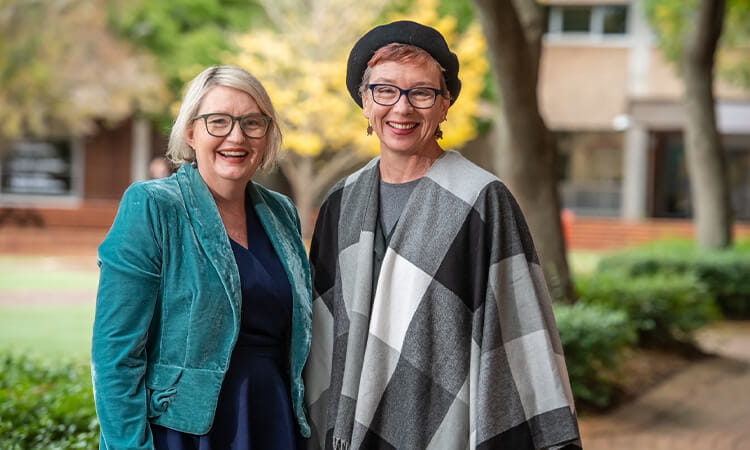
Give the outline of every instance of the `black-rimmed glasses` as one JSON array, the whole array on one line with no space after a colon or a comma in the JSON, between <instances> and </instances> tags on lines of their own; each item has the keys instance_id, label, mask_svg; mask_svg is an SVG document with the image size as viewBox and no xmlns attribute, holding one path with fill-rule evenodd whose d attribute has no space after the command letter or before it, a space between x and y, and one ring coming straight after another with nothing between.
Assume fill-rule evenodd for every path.
<instances>
[{"instance_id":1,"label":"black-rimmed glasses","mask_svg":"<svg viewBox=\"0 0 750 450\"><path fill-rule=\"evenodd\" d=\"M218 137L225 137L232 132L235 122L239 122L240 129L245 137L256 139L264 137L267 131L272 118L266 115L254 113L241 116L233 116L229 114L221 113L211 113L196 116L191 120L204 119L206 130L211 136Z\"/></svg>"},{"instance_id":2,"label":"black-rimmed glasses","mask_svg":"<svg viewBox=\"0 0 750 450\"><path fill-rule=\"evenodd\" d=\"M443 94L440 89L425 87L419 87L408 89L402 89L394 85L388 84L368 84L374 102L382 106L391 106L397 103L400 99L402 95L406 95L408 101L414 108L421 109L428 109L435 105L437 96Z\"/></svg>"}]
</instances>

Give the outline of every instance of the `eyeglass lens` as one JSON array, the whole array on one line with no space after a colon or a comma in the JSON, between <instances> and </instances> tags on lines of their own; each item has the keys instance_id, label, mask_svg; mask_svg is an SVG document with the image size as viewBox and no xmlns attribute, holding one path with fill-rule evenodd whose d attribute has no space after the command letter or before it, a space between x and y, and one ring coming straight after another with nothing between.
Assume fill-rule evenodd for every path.
<instances>
[{"instance_id":1,"label":"eyeglass lens","mask_svg":"<svg viewBox=\"0 0 750 450\"><path fill-rule=\"evenodd\" d=\"M227 136L232 130L236 119L239 122L240 128L247 137L256 138L263 137L267 131L269 121L265 116L256 114L238 117L234 117L227 114L216 113L214 114L208 114L204 116L206 126L208 133L214 136L221 137Z\"/></svg>"},{"instance_id":2,"label":"eyeglass lens","mask_svg":"<svg viewBox=\"0 0 750 450\"><path fill-rule=\"evenodd\" d=\"M429 108L433 106L439 91L429 88L415 88L403 90L393 85L380 84L371 85L371 89L374 101L379 104L385 106L390 106L396 104L399 100L402 94L406 94L409 102L414 108Z\"/></svg>"}]
</instances>

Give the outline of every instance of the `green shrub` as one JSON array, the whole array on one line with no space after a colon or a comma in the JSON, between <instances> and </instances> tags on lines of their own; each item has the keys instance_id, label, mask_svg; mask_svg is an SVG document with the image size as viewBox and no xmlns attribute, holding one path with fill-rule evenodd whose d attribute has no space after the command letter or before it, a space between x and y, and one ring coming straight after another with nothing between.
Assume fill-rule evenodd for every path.
<instances>
[{"instance_id":1,"label":"green shrub","mask_svg":"<svg viewBox=\"0 0 750 450\"><path fill-rule=\"evenodd\" d=\"M707 285L709 289L715 296L718 304L722 311L727 317L738 318L750 318L750 252L743 254L736 252L722 252L704 255L698 258L692 271L698 279Z\"/></svg>"},{"instance_id":2,"label":"green shrub","mask_svg":"<svg viewBox=\"0 0 750 450\"><path fill-rule=\"evenodd\" d=\"M597 272L614 271L623 271L632 276L663 274L690 274L706 286L725 316L733 318L750 318L750 246L746 243L739 243L733 249L711 252L697 252L691 244L668 242L645 248L616 253L601 260Z\"/></svg>"},{"instance_id":3,"label":"green shrub","mask_svg":"<svg viewBox=\"0 0 750 450\"><path fill-rule=\"evenodd\" d=\"M12 450L17 449L90 449L98 447L98 424L96 417L88 367L69 363L52 366L24 356L2 355L0 359L0 420L0 448Z\"/></svg>"},{"instance_id":4,"label":"green shrub","mask_svg":"<svg viewBox=\"0 0 750 450\"><path fill-rule=\"evenodd\" d=\"M554 310L560 334L573 393L578 407L602 409L610 406L614 401L618 392L616 371L623 351L636 341L635 329L624 312L608 309L602 306L579 304L571 305L555 305Z\"/></svg>"},{"instance_id":5,"label":"green shrub","mask_svg":"<svg viewBox=\"0 0 750 450\"><path fill-rule=\"evenodd\" d=\"M580 303L624 311L637 329L640 345L648 347L671 347L692 342L692 332L720 316L713 297L704 284L698 281L694 276L681 274L659 274L651 276L634 276L622 271L611 271L598 273L576 280Z\"/></svg>"}]
</instances>

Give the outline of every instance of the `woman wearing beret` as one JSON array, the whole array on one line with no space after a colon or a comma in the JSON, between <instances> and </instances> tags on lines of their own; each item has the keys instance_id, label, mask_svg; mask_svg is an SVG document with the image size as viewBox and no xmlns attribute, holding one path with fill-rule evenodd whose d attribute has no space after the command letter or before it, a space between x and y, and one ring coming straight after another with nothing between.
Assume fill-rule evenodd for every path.
<instances>
[{"instance_id":1,"label":"woman wearing beret","mask_svg":"<svg viewBox=\"0 0 750 450\"><path fill-rule=\"evenodd\" d=\"M303 404L302 370L310 347L311 288L306 253L300 238L298 215L290 200L251 181L257 169L269 168L282 141L272 102L258 80L240 67L222 66L207 68L189 84L170 137L168 156L180 168L171 177L132 184L124 195L112 227L99 248L100 277L93 334L92 369L96 406L101 428L101 449L293 449L309 431Z\"/></svg>"},{"instance_id":2,"label":"woman wearing beret","mask_svg":"<svg viewBox=\"0 0 750 450\"><path fill-rule=\"evenodd\" d=\"M374 132L380 143L380 155L332 188L320 211L310 252L313 275L313 334L311 354L305 370L306 398L312 426L311 448L360 449L380 448L427 449L501 448L506 449L579 448L579 434L564 358L540 264L521 210L503 183L453 151L440 148L441 126L460 91L457 59L437 30L412 22L402 21L373 28L354 45L348 61L347 88L369 121L368 134Z\"/></svg>"}]
</instances>

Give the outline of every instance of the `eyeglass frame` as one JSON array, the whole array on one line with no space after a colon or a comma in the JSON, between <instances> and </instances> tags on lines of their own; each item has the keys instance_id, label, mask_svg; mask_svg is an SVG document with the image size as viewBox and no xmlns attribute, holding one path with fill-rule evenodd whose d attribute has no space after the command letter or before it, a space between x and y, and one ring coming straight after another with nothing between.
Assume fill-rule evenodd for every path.
<instances>
[{"instance_id":1,"label":"eyeglass frame","mask_svg":"<svg viewBox=\"0 0 750 450\"><path fill-rule=\"evenodd\" d=\"M270 127L270 124L273 120L273 118L265 114L259 113L252 113L240 116L233 116L227 113L208 113L196 116L190 120L193 121L200 119L204 119L204 125L207 133L214 137L225 137L230 135L234 128L236 122L238 122L248 117L257 117L261 118L267 123L263 135L256 137L248 136L240 124L240 129L243 136L249 139L260 139L266 136ZM207 120L208 116L217 115L228 117L232 119L232 122L227 133L223 135L217 135L210 132Z\"/></svg>"},{"instance_id":2,"label":"eyeglass frame","mask_svg":"<svg viewBox=\"0 0 750 450\"><path fill-rule=\"evenodd\" d=\"M367 86L371 93L372 99L376 104L383 106L392 106L398 103L403 95L406 95L407 101L413 108L420 109L429 109L435 106L437 97L443 95L443 91L444 90L430 87L423 87L421 86L408 89L401 89L400 87L386 83L376 83L372 84L368 84ZM375 100L374 89L380 86L388 86L394 88L399 91L399 95L393 103L387 104L381 103ZM431 91L435 94L433 98L433 103L429 106L415 106L409 97L410 92L418 89L426 89Z\"/></svg>"}]
</instances>

